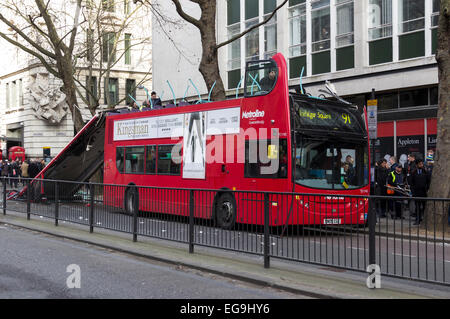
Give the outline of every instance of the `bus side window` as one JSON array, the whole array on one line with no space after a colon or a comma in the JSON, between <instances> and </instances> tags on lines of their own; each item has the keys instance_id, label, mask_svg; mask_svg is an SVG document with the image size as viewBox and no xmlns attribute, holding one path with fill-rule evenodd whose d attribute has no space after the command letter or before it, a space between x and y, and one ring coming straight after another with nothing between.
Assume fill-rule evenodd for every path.
<instances>
[{"instance_id":1,"label":"bus side window","mask_svg":"<svg viewBox=\"0 0 450 319\"><path fill-rule=\"evenodd\" d=\"M279 139L279 144L275 143L272 144L271 140L267 140L263 142L260 140L254 140L246 141L245 150L245 158L244 177L261 178L287 178L288 160L287 143L287 139Z\"/></svg>"},{"instance_id":2,"label":"bus side window","mask_svg":"<svg viewBox=\"0 0 450 319\"><path fill-rule=\"evenodd\" d=\"M144 172L144 152L145 148L142 146L138 147L127 147L126 149L125 158L126 162L125 169L125 173L139 173L143 174Z\"/></svg>"},{"instance_id":3,"label":"bus side window","mask_svg":"<svg viewBox=\"0 0 450 319\"><path fill-rule=\"evenodd\" d=\"M121 173L124 173L124 149L123 147L120 147L116 148L116 166L117 170Z\"/></svg>"},{"instance_id":4,"label":"bus side window","mask_svg":"<svg viewBox=\"0 0 450 319\"><path fill-rule=\"evenodd\" d=\"M156 153L156 145L146 146L146 174L156 174L156 160L157 162Z\"/></svg>"},{"instance_id":5,"label":"bus side window","mask_svg":"<svg viewBox=\"0 0 450 319\"><path fill-rule=\"evenodd\" d=\"M175 163L172 158L172 150L175 145L159 145L157 154L158 154L157 166L157 170L158 174L173 175L180 175L180 164Z\"/></svg>"}]
</instances>

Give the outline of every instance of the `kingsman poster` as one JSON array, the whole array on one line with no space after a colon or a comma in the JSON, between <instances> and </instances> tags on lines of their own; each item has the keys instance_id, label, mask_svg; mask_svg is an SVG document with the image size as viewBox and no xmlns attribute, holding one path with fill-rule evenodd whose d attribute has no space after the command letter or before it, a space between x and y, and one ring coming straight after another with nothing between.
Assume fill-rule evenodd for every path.
<instances>
[{"instance_id":1,"label":"kingsman poster","mask_svg":"<svg viewBox=\"0 0 450 319\"><path fill-rule=\"evenodd\" d=\"M185 114L183 144L183 178L201 179L205 179L206 155L206 112L195 112L191 113Z\"/></svg>"}]
</instances>

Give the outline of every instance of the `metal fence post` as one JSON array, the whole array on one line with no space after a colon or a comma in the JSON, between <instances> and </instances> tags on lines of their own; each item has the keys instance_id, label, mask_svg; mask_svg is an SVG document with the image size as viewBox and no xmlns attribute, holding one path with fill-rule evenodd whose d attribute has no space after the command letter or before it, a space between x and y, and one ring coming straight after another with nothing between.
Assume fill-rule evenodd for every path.
<instances>
[{"instance_id":1,"label":"metal fence post","mask_svg":"<svg viewBox=\"0 0 450 319\"><path fill-rule=\"evenodd\" d=\"M32 191L31 186L31 180L28 180L27 185L27 220L30 220L31 202Z\"/></svg>"},{"instance_id":2,"label":"metal fence post","mask_svg":"<svg viewBox=\"0 0 450 319\"><path fill-rule=\"evenodd\" d=\"M269 268L270 266L270 243L269 238L270 234L269 229L269 225L270 221L269 216L269 194L265 192L264 197L264 268Z\"/></svg>"},{"instance_id":3,"label":"metal fence post","mask_svg":"<svg viewBox=\"0 0 450 319\"><path fill-rule=\"evenodd\" d=\"M139 208L138 193L139 195L138 189L134 184L133 187L133 193L135 194L133 203L134 207L133 212L133 242L137 242L137 226L138 224L137 219Z\"/></svg>"},{"instance_id":4,"label":"metal fence post","mask_svg":"<svg viewBox=\"0 0 450 319\"><path fill-rule=\"evenodd\" d=\"M55 182L55 226L58 226L59 212L59 187L58 182Z\"/></svg>"},{"instance_id":5,"label":"metal fence post","mask_svg":"<svg viewBox=\"0 0 450 319\"><path fill-rule=\"evenodd\" d=\"M369 265L376 264L376 247L375 242L376 244L375 237L376 224L377 220L376 213L375 200L370 195L369 200L368 222L369 230Z\"/></svg>"},{"instance_id":6,"label":"metal fence post","mask_svg":"<svg viewBox=\"0 0 450 319\"><path fill-rule=\"evenodd\" d=\"M194 253L194 191L190 189L189 211L189 253Z\"/></svg>"},{"instance_id":7,"label":"metal fence post","mask_svg":"<svg viewBox=\"0 0 450 319\"><path fill-rule=\"evenodd\" d=\"M95 192L95 188L93 184L89 183L90 202L89 220L90 232L91 233L93 233L94 227L94 202Z\"/></svg>"},{"instance_id":8,"label":"metal fence post","mask_svg":"<svg viewBox=\"0 0 450 319\"><path fill-rule=\"evenodd\" d=\"M4 176L2 181L3 187L3 214L6 215L6 179Z\"/></svg>"}]
</instances>

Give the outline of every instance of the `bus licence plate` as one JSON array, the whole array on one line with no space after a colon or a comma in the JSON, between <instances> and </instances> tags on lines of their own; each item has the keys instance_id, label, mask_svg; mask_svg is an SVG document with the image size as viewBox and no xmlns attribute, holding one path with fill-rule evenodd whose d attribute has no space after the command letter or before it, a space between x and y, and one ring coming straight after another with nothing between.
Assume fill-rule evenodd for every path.
<instances>
[{"instance_id":1,"label":"bus licence plate","mask_svg":"<svg viewBox=\"0 0 450 319\"><path fill-rule=\"evenodd\" d=\"M341 219L339 218L334 218L336 219L331 218L329 219L325 219L323 220L323 224L329 224L333 225L342 224Z\"/></svg>"}]
</instances>

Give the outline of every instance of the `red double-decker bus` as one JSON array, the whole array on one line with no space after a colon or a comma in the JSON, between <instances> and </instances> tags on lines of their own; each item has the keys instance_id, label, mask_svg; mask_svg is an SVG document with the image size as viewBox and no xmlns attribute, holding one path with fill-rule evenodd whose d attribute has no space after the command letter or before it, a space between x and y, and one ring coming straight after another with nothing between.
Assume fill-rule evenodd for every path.
<instances>
[{"instance_id":1,"label":"red double-decker bus","mask_svg":"<svg viewBox=\"0 0 450 319\"><path fill-rule=\"evenodd\" d=\"M301 206L301 216L288 218L288 207L280 211L280 205L270 205L277 213L270 216L270 225L301 224L344 224L361 224L365 222L368 204L365 198L346 200L341 195L369 195L369 173L368 140L365 112L344 101L323 99L289 91L286 61L280 53L269 60L247 62L244 84L244 97L222 101L179 106L169 105L164 108L124 114L110 114L106 117L104 157L104 183L130 186L120 194L111 194L105 189L105 198L110 198L110 204L125 207L130 214L133 209L133 202L138 198L139 210L175 214L189 203L177 197L161 199L160 194L131 186L152 186L172 188L211 189L221 190L214 194L214 200L203 204L200 197L196 202L196 207L203 207L194 213L196 217L211 218L221 227L230 228L236 223L261 224L265 221L260 215L261 201L236 201L234 190L323 194L317 202L313 203L301 196L291 196L294 205ZM168 201L181 209L166 211L160 200ZM342 211L346 211L346 219L338 218Z\"/></svg>"}]
</instances>

